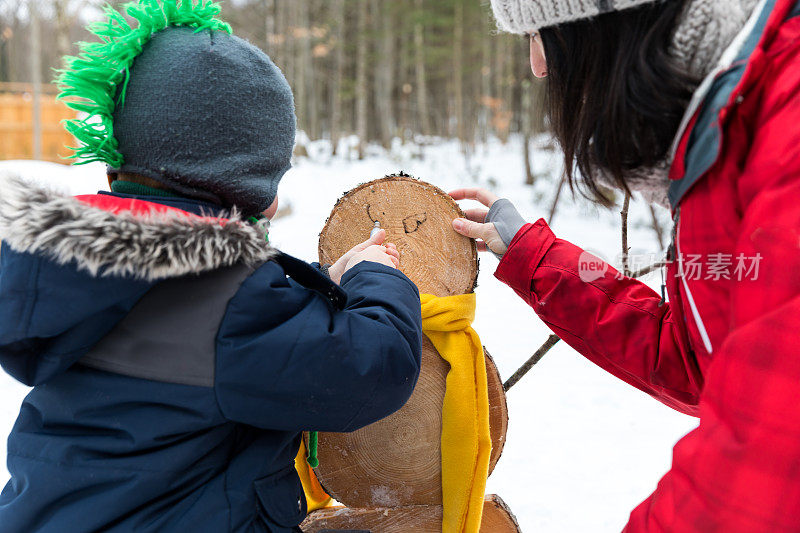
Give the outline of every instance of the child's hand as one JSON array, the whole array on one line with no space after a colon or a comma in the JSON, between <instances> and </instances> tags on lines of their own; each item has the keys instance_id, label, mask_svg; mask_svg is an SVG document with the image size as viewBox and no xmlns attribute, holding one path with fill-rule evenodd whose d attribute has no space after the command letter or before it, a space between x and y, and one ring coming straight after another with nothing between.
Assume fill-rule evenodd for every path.
<instances>
[{"instance_id":1,"label":"child's hand","mask_svg":"<svg viewBox=\"0 0 800 533\"><path fill-rule=\"evenodd\" d=\"M349 260L345 268L346 272L361 262L368 261L379 263L394 268L398 268L400 263L399 258L399 253L394 245L390 244L386 246L374 245L370 246L364 250L357 253Z\"/></svg>"},{"instance_id":2,"label":"child's hand","mask_svg":"<svg viewBox=\"0 0 800 533\"><path fill-rule=\"evenodd\" d=\"M356 264L348 265L350 261L358 254L373 246L385 249L384 255L388 255L396 259L386 266L399 267L399 253L395 245L391 243L386 244L385 248L381 246L384 242L386 235L385 230L379 230L376 234L366 241L356 246L345 254L329 268L328 272L331 278L335 283L339 284L344 273ZM366 260L374 260L372 259L362 259L359 262Z\"/></svg>"}]
</instances>

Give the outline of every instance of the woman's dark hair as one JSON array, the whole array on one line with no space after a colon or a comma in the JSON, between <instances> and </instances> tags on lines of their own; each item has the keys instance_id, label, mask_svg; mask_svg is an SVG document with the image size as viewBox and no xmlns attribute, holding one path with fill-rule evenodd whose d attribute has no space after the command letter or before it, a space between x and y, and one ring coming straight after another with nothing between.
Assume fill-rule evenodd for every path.
<instances>
[{"instance_id":1,"label":"woman's dark hair","mask_svg":"<svg viewBox=\"0 0 800 533\"><path fill-rule=\"evenodd\" d=\"M598 171L603 172L622 189L628 190L624 176L627 170L656 165L665 159L697 82L679 67L668 52L676 24L685 0L656 3L544 29L540 32L547 60L548 80L546 107L555 136L564 150L567 176L573 191L578 183L577 172L581 175L579 191L605 205L610 203L598 182Z\"/></svg>"}]
</instances>

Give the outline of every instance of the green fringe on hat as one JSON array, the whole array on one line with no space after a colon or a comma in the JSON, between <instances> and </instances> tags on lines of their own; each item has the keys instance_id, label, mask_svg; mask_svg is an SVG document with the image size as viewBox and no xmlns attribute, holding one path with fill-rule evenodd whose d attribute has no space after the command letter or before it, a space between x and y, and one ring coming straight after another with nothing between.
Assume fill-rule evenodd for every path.
<instances>
[{"instance_id":1,"label":"green fringe on hat","mask_svg":"<svg viewBox=\"0 0 800 533\"><path fill-rule=\"evenodd\" d=\"M114 168L121 167L125 159L118 149L118 141L114 138L113 117L116 106L123 106L131 68L135 59L154 34L172 26L193 27L198 32L205 30L232 32L230 25L217 18L221 10L220 5L212 0L139 0L124 5L124 12L138 23L133 28L119 11L108 5L104 10L107 20L90 24L87 29L101 42L81 42L78 56L65 58L66 69L58 71L59 99L65 102L68 107L88 115L84 118L64 121L64 126L79 142L81 146L69 148L75 152L69 158L80 164L102 161Z\"/></svg>"}]
</instances>

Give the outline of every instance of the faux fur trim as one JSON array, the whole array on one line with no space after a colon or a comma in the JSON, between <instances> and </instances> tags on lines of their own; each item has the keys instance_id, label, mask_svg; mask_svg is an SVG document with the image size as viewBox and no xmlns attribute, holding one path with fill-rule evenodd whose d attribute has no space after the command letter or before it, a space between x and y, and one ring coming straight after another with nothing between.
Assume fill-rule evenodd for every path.
<instances>
[{"instance_id":1,"label":"faux fur trim","mask_svg":"<svg viewBox=\"0 0 800 533\"><path fill-rule=\"evenodd\" d=\"M43 255L63 265L72 262L95 277L122 276L150 281L206 272L236 264L259 265L278 253L267 244L260 229L242 221L235 213L222 223L219 218L205 218L176 212L147 214L113 213L89 205L77 199L10 176L0 178L0 239L15 251Z\"/></svg>"}]
</instances>

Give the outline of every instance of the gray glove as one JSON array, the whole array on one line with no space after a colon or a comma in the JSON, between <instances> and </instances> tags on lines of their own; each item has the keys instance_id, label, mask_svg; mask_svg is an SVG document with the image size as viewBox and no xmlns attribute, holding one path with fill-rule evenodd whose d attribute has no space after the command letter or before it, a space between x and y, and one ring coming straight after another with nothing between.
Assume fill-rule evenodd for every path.
<instances>
[{"instance_id":1,"label":"gray glove","mask_svg":"<svg viewBox=\"0 0 800 533\"><path fill-rule=\"evenodd\" d=\"M484 222L494 224L503 242L508 246L522 227L527 223L518 212L510 200L506 199L501 199L494 202L486 216ZM498 259L502 258L500 254L495 254Z\"/></svg>"}]
</instances>

